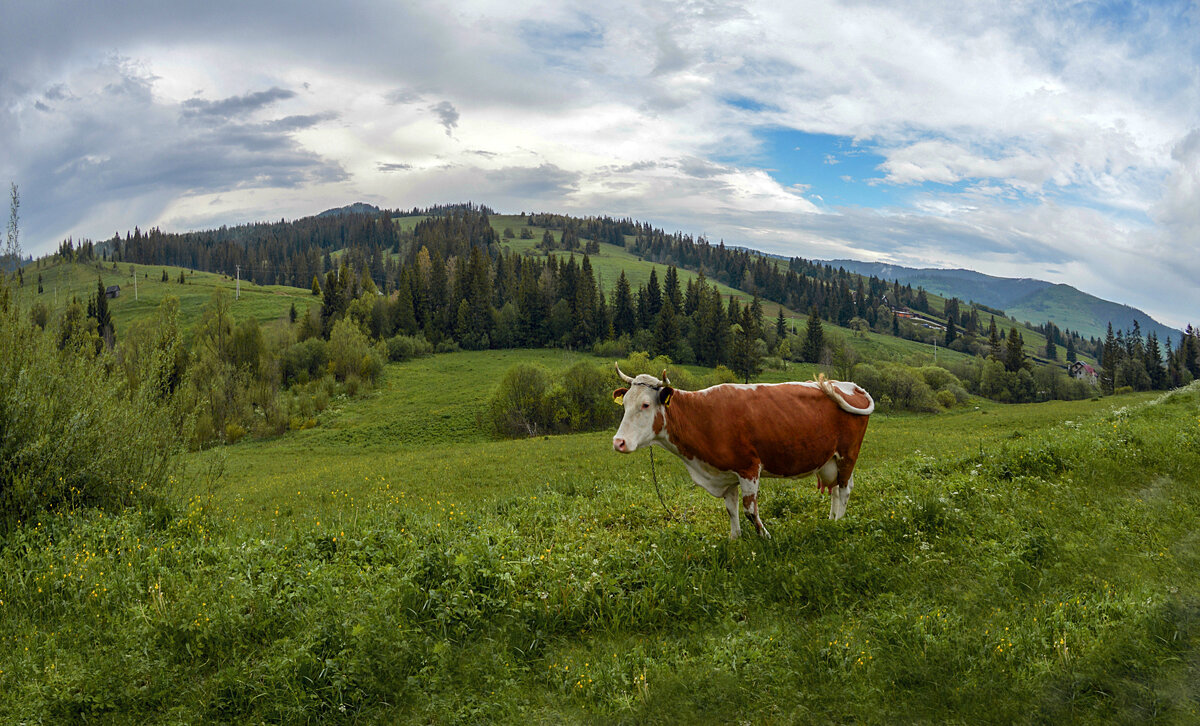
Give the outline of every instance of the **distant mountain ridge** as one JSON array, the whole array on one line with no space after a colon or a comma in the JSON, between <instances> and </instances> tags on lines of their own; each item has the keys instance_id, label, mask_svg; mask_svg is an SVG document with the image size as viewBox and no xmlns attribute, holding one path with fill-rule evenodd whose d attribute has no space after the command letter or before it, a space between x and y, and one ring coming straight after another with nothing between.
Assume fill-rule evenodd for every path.
<instances>
[{"instance_id":1,"label":"distant mountain ridge","mask_svg":"<svg viewBox=\"0 0 1200 726\"><path fill-rule=\"evenodd\" d=\"M912 268L886 263L845 260L831 260L826 263L856 273L923 287L928 291L947 297L954 297L1001 309L1019 321L1039 324L1050 320L1062 328L1068 328L1086 337L1104 338L1109 321L1115 330L1129 330L1137 320L1143 335L1154 332L1164 344L1168 336L1174 343L1180 340L1183 332L1158 322L1145 312L1135 308L1096 297L1065 284L1057 284L1038 279L998 277L964 269Z\"/></svg>"},{"instance_id":2,"label":"distant mountain ridge","mask_svg":"<svg viewBox=\"0 0 1200 726\"><path fill-rule=\"evenodd\" d=\"M317 215L319 217L325 217L338 216L350 214L377 214L381 211L379 207L363 202L357 202L346 206L326 210Z\"/></svg>"}]
</instances>

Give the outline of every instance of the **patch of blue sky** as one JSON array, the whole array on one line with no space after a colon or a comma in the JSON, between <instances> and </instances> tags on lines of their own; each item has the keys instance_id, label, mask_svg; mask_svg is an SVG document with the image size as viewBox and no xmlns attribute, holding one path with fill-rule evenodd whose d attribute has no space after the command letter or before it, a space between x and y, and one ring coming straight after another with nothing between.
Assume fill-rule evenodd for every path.
<instances>
[{"instance_id":1,"label":"patch of blue sky","mask_svg":"<svg viewBox=\"0 0 1200 726\"><path fill-rule=\"evenodd\" d=\"M529 49L545 58L552 66L571 66L578 62L573 56L582 48L597 48L602 46L604 39L604 27L597 19L586 14L579 13L570 24L544 21L526 20L518 24L518 37Z\"/></svg>"},{"instance_id":2,"label":"patch of blue sky","mask_svg":"<svg viewBox=\"0 0 1200 726\"><path fill-rule=\"evenodd\" d=\"M722 98L723 102L730 106L746 111L757 113L758 112L777 110L775 106L763 103L748 97L737 95Z\"/></svg>"},{"instance_id":3,"label":"patch of blue sky","mask_svg":"<svg viewBox=\"0 0 1200 726\"><path fill-rule=\"evenodd\" d=\"M884 207L902 203L907 194L905 190L881 182L883 174L879 167L885 159L868 144L861 143L848 136L812 133L777 127L762 129L755 134L761 143L759 150L749 158L727 159L722 161L761 168L786 187L798 186L806 197L823 207L834 208L843 206Z\"/></svg>"}]
</instances>

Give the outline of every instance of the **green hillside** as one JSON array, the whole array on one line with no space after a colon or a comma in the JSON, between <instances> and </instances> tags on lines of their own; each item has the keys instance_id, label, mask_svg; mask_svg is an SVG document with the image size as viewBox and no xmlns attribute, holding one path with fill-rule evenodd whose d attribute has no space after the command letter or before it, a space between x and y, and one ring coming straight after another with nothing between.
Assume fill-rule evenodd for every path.
<instances>
[{"instance_id":1,"label":"green hillside","mask_svg":"<svg viewBox=\"0 0 1200 726\"><path fill-rule=\"evenodd\" d=\"M293 303L301 316L310 305L320 306L320 298L314 298L309 290L276 285L262 286L244 280L239 283L232 277L169 266L155 266L119 263L115 270L112 263L97 262L83 263L62 261L53 256L45 259L40 267L36 264L25 267L25 284L16 289L16 300L22 309L29 310L37 303L45 305L53 316L76 297L86 308L87 300L95 295L99 278L106 287L113 285L121 286L120 296L109 301L118 337L134 321L151 316L166 295L176 296L180 301L180 325L186 331L200 318L200 311L218 288L238 297L231 310L236 321L255 317L262 324L286 318ZM42 278L42 294L37 292L39 274ZM184 274L185 284L178 283L181 270ZM161 281L164 269L169 277L167 282Z\"/></svg>"},{"instance_id":2,"label":"green hillside","mask_svg":"<svg viewBox=\"0 0 1200 726\"><path fill-rule=\"evenodd\" d=\"M946 297L957 297L964 301L974 301L1003 310L1018 321L1040 324L1050 320L1060 327L1072 330L1087 338L1103 339L1110 321L1115 330L1129 330L1137 320L1144 335L1154 332L1164 343L1168 336L1178 343L1182 332L1156 322L1149 314L1132 307L1101 299L1068 285L1027 278L1004 278L961 269L909 268L895 265L847 260L836 260L829 263L860 274L877 276L886 279L899 279L902 284L918 285Z\"/></svg>"}]
</instances>

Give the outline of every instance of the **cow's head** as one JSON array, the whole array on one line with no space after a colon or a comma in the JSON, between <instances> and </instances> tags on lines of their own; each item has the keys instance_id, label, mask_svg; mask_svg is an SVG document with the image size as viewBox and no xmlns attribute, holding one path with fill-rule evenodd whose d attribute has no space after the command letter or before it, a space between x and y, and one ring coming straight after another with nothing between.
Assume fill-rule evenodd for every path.
<instances>
[{"instance_id":1,"label":"cow's head","mask_svg":"<svg viewBox=\"0 0 1200 726\"><path fill-rule=\"evenodd\" d=\"M670 399L674 392L664 370L661 380L645 373L633 378L621 372L618 364L617 373L628 386L613 391L614 401L624 407L623 419L613 439L614 450L623 453L630 453L652 442L665 424L664 408L669 405Z\"/></svg>"}]
</instances>

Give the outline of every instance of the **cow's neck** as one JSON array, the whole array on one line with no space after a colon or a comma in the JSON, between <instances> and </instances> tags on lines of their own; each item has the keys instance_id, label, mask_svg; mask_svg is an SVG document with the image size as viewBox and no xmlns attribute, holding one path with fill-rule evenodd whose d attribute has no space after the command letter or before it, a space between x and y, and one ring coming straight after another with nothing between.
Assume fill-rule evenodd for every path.
<instances>
[{"instance_id":1,"label":"cow's neck","mask_svg":"<svg viewBox=\"0 0 1200 726\"><path fill-rule=\"evenodd\" d=\"M657 420L655 426L655 442L675 455L683 456L680 450L680 443L684 434L683 428L680 424L686 414L687 409L692 405L696 396L694 392L681 391L676 389L671 396L670 405L661 408L657 415L662 417L662 424L660 429Z\"/></svg>"}]
</instances>

